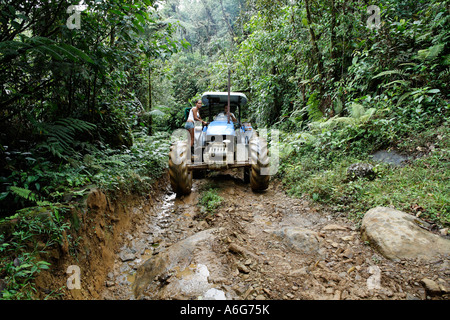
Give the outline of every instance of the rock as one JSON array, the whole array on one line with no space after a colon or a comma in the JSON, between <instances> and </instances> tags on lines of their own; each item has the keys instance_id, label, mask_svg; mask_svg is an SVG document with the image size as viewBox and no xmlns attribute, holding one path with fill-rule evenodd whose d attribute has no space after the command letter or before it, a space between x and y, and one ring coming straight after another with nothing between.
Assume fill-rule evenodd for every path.
<instances>
[{"instance_id":1,"label":"rock","mask_svg":"<svg viewBox=\"0 0 450 320\"><path fill-rule=\"evenodd\" d=\"M231 242L231 239L227 239L227 243L228 241L230 244L228 248L229 251L236 254L241 255L245 257L249 256L256 260L258 260L258 256L245 248L236 244Z\"/></svg>"},{"instance_id":2,"label":"rock","mask_svg":"<svg viewBox=\"0 0 450 320\"><path fill-rule=\"evenodd\" d=\"M368 211L363 218L361 226L361 237L363 241L367 241L379 251L384 256L389 259L395 260L408 259L421 259L428 261L436 258L441 255L450 255L450 241L432 233L420 227L422 223L418 218L403 212L394 209L383 207L377 207Z\"/></svg>"},{"instance_id":3,"label":"rock","mask_svg":"<svg viewBox=\"0 0 450 320\"><path fill-rule=\"evenodd\" d=\"M111 287L115 285L114 281L109 281L109 280L105 282L106 287Z\"/></svg>"},{"instance_id":4,"label":"rock","mask_svg":"<svg viewBox=\"0 0 450 320\"><path fill-rule=\"evenodd\" d=\"M203 298L206 300L226 300L225 294L223 291L213 288L212 288L207 291L206 292Z\"/></svg>"},{"instance_id":5,"label":"rock","mask_svg":"<svg viewBox=\"0 0 450 320\"><path fill-rule=\"evenodd\" d=\"M341 294L342 294L340 290L336 290L334 293L334 297L331 299L336 300L341 300Z\"/></svg>"},{"instance_id":6,"label":"rock","mask_svg":"<svg viewBox=\"0 0 450 320\"><path fill-rule=\"evenodd\" d=\"M211 278L216 278L225 273L220 269L222 265L214 254L211 249L211 244L215 238L216 229L212 228L197 233L183 240L176 243L162 251L157 255L152 257L139 266L136 272L136 277L132 287L136 299L140 299L144 294L156 294L158 299L165 299L176 296L185 299L200 298L198 297L220 298L221 294L215 291L209 291L208 295L205 294L214 286L209 281L210 272L219 272L214 274ZM164 286L160 288L155 287L154 279L166 274L174 274L170 277L170 281L165 281Z\"/></svg>"},{"instance_id":7,"label":"rock","mask_svg":"<svg viewBox=\"0 0 450 320\"><path fill-rule=\"evenodd\" d=\"M245 301L246 300L248 296L252 294L254 292L255 292L254 288L250 286L245 292L242 297Z\"/></svg>"},{"instance_id":8,"label":"rock","mask_svg":"<svg viewBox=\"0 0 450 320\"><path fill-rule=\"evenodd\" d=\"M419 300L421 299L409 293L406 293L406 300Z\"/></svg>"},{"instance_id":9,"label":"rock","mask_svg":"<svg viewBox=\"0 0 450 320\"><path fill-rule=\"evenodd\" d=\"M281 238L290 248L302 253L315 254L320 253L321 245L321 241L318 233L301 227L286 227L279 230L274 231L273 234Z\"/></svg>"},{"instance_id":10,"label":"rock","mask_svg":"<svg viewBox=\"0 0 450 320\"><path fill-rule=\"evenodd\" d=\"M146 249L147 249L147 245L145 241L141 239L142 240L136 241L132 241L132 249L130 249L140 255L143 255Z\"/></svg>"},{"instance_id":11,"label":"rock","mask_svg":"<svg viewBox=\"0 0 450 320\"><path fill-rule=\"evenodd\" d=\"M440 278L438 279L437 280L438 284L442 293L446 294L450 293L450 287L448 282Z\"/></svg>"},{"instance_id":12,"label":"rock","mask_svg":"<svg viewBox=\"0 0 450 320\"><path fill-rule=\"evenodd\" d=\"M421 282L424 286L424 287L428 294L433 295L441 293L441 291L440 287L436 282L432 280L427 278L423 278L421 281Z\"/></svg>"},{"instance_id":13,"label":"rock","mask_svg":"<svg viewBox=\"0 0 450 320\"><path fill-rule=\"evenodd\" d=\"M122 262L131 261L129 260L133 260L137 257L136 256L129 248L125 248L127 249L122 250L118 255Z\"/></svg>"},{"instance_id":14,"label":"rock","mask_svg":"<svg viewBox=\"0 0 450 320\"><path fill-rule=\"evenodd\" d=\"M336 242L331 242L331 246L334 248L338 248L339 246L340 245Z\"/></svg>"},{"instance_id":15,"label":"rock","mask_svg":"<svg viewBox=\"0 0 450 320\"><path fill-rule=\"evenodd\" d=\"M334 224L330 224L325 226L321 229L322 232L327 231L346 231L348 228L345 226Z\"/></svg>"},{"instance_id":16,"label":"rock","mask_svg":"<svg viewBox=\"0 0 450 320\"><path fill-rule=\"evenodd\" d=\"M239 263L236 264L237 269L241 272L247 274L251 271L243 264L239 262Z\"/></svg>"},{"instance_id":17,"label":"rock","mask_svg":"<svg viewBox=\"0 0 450 320\"><path fill-rule=\"evenodd\" d=\"M374 179L376 175L372 165L367 163L357 163L350 165L347 170L347 178L350 180L354 180L358 178L369 178L367 179L372 180Z\"/></svg>"},{"instance_id":18,"label":"rock","mask_svg":"<svg viewBox=\"0 0 450 320\"><path fill-rule=\"evenodd\" d=\"M289 276L301 276L308 275L309 271L308 271L307 267L302 267L304 268L293 270L294 271L290 271Z\"/></svg>"},{"instance_id":19,"label":"rock","mask_svg":"<svg viewBox=\"0 0 450 320\"><path fill-rule=\"evenodd\" d=\"M353 257L353 253L352 249L349 248L345 250L342 254L342 256L350 259Z\"/></svg>"},{"instance_id":20,"label":"rock","mask_svg":"<svg viewBox=\"0 0 450 320\"><path fill-rule=\"evenodd\" d=\"M366 280L367 288L370 290L377 290L381 289L381 284L380 286L381 280L381 271L379 267L377 266L370 266L368 269L368 273L373 274Z\"/></svg>"}]
</instances>

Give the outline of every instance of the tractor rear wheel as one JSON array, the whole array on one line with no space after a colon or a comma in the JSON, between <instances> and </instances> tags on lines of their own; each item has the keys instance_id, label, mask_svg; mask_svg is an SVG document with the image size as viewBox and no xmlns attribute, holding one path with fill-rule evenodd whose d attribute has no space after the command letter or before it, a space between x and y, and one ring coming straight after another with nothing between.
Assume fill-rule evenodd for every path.
<instances>
[{"instance_id":1,"label":"tractor rear wheel","mask_svg":"<svg viewBox=\"0 0 450 320\"><path fill-rule=\"evenodd\" d=\"M249 142L250 159L251 163L250 178L250 186L253 191L262 191L268 188L270 176L269 175L269 159L268 155L267 142L263 139L259 137L255 136Z\"/></svg>"},{"instance_id":2,"label":"tractor rear wheel","mask_svg":"<svg viewBox=\"0 0 450 320\"><path fill-rule=\"evenodd\" d=\"M169 155L169 171L170 181L173 191L177 193L177 195L186 195L191 193L192 183L192 171L189 171L187 166L189 158L190 149L186 141L176 141L171 147Z\"/></svg>"}]
</instances>

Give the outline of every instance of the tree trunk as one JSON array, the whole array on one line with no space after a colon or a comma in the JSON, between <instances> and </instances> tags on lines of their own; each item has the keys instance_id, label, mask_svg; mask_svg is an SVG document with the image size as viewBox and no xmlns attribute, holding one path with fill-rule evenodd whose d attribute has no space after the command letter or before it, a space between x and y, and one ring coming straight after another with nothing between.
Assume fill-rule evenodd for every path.
<instances>
[{"instance_id":1,"label":"tree trunk","mask_svg":"<svg viewBox=\"0 0 450 320\"><path fill-rule=\"evenodd\" d=\"M230 36L232 44L234 44L234 39L236 36L232 28L232 27L229 22L229 19L228 19L223 6L223 2L222 0L218 0L220 1L221 8L225 23L226 23Z\"/></svg>"},{"instance_id":2,"label":"tree trunk","mask_svg":"<svg viewBox=\"0 0 450 320\"><path fill-rule=\"evenodd\" d=\"M313 47L313 53L314 59L317 65L317 69L319 76L318 84L319 92L319 96L321 100L319 107L323 114L326 114L326 109L323 103L322 104L323 98L324 86L323 63L321 54L318 47L316 35L312 27L312 21L310 7L310 0L305 0L305 1L309 31L311 38L311 43Z\"/></svg>"},{"instance_id":3,"label":"tree trunk","mask_svg":"<svg viewBox=\"0 0 450 320\"><path fill-rule=\"evenodd\" d=\"M311 43L313 47L314 53L314 57L316 61L318 67L318 71L320 78L321 79L322 79L323 73L323 64L320 52L317 44L316 37L315 33L312 27L312 23L309 0L305 0L306 9L307 13L307 18L309 31L311 38Z\"/></svg>"},{"instance_id":4,"label":"tree trunk","mask_svg":"<svg viewBox=\"0 0 450 320\"><path fill-rule=\"evenodd\" d=\"M152 86L151 77L152 69L151 65L149 65L148 78L148 93L149 97L148 102L148 110L149 114L148 127L148 134L151 135L152 135L152 116L150 112L152 111Z\"/></svg>"},{"instance_id":5,"label":"tree trunk","mask_svg":"<svg viewBox=\"0 0 450 320\"><path fill-rule=\"evenodd\" d=\"M335 0L331 0L331 18L332 16L331 25L331 35L330 39L331 45L330 51L331 55L331 59L335 60L334 59L336 58L336 47L335 49L336 43L336 29L335 31L336 25L336 15ZM333 65L334 65L334 61L333 60Z\"/></svg>"},{"instance_id":6,"label":"tree trunk","mask_svg":"<svg viewBox=\"0 0 450 320\"><path fill-rule=\"evenodd\" d=\"M210 8L207 3L206 0L202 0L202 2L204 6L206 13L207 16L209 21L210 21L210 31L208 31L209 35L210 36L216 33L216 24L215 22L211 11Z\"/></svg>"}]
</instances>

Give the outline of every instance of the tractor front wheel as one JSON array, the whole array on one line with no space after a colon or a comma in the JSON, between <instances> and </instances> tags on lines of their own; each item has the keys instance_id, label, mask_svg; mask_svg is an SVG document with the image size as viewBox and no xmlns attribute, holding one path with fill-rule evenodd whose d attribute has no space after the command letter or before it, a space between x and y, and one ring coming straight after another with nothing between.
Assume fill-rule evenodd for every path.
<instances>
[{"instance_id":1,"label":"tractor front wheel","mask_svg":"<svg viewBox=\"0 0 450 320\"><path fill-rule=\"evenodd\" d=\"M267 143L263 138L253 136L249 143L250 159L251 163L250 176L250 186L253 191L262 191L268 188L270 176L269 175L269 161Z\"/></svg>"}]
</instances>

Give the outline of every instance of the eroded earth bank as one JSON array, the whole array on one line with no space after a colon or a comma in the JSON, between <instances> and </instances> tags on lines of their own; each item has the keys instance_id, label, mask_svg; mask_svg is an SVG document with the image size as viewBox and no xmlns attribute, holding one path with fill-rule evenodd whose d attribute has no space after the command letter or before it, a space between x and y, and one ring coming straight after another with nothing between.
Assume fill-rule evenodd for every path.
<instances>
[{"instance_id":1,"label":"eroded earth bank","mask_svg":"<svg viewBox=\"0 0 450 320\"><path fill-rule=\"evenodd\" d=\"M224 173L194 181L193 190L190 196L177 198L167 185L161 196L150 206L139 206L135 208L137 219L131 228L122 232L121 245L117 247L100 285L96 289L95 297L99 299L247 299L335 299L339 300L378 299L449 299L449 237L434 233L414 222L424 232L432 236L431 240L413 239L428 246L439 238L440 249L431 255L425 254L416 259L409 249L389 252L373 242L375 238L361 233L363 228L343 217L337 217L305 200L289 198L277 181L272 182L268 190L262 193L253 193L248 185L244 183L238 173ZM223 199L220 207L210 213L198 204L199 194L213 187ZM391 225L390 221L381 223Z\"/></svg>"}]
</instances>

